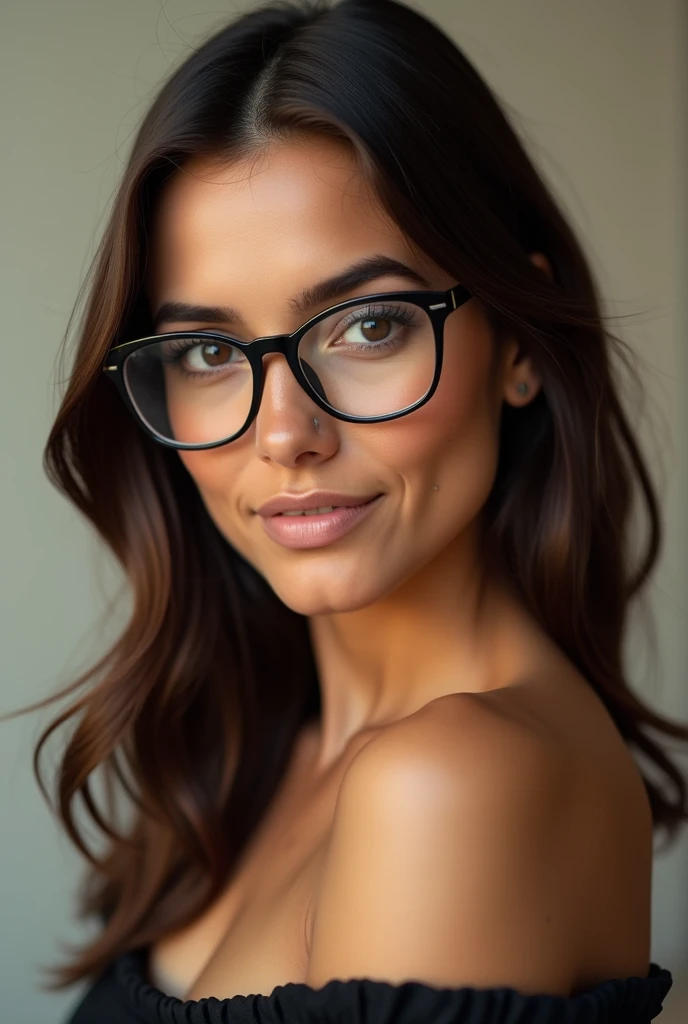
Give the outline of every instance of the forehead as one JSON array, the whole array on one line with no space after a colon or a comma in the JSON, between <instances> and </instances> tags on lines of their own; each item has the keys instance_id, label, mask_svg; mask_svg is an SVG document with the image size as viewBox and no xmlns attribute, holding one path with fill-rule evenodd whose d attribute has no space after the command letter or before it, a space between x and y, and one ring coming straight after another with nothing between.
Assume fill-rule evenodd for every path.
<instances>
[{"instance_id":1,"label":"forehead","mask_svg":"<svg viewBox=\"0 0 688 1024\"><path fill-rule=\"evenodd\" d=\"M275 278L297 285L336 269L367 252L381 250L408 258L410 243L382 207L361 174L352 151L344 143L324 137L310 137L274 144L256 155L229 162L193 159L167 182L159 198L151 232L152 257L149 281L154 291L201 286L206 293L213 283L243 287L251 281Z\"/></svg>"}]
</instances>

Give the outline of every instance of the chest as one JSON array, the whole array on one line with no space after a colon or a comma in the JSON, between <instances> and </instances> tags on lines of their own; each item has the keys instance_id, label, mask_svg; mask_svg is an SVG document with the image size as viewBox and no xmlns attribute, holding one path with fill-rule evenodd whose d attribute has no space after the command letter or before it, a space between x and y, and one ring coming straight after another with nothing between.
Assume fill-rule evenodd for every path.
<instances>
[{"instance_id":1,"label":"chest","mask_svg":"<svg viewBox=\"0 0 688 1024\"><path fill-rule=\"evenodd\" d=\"M327 849L343 767L314 786L302 745L262 821L250 839L226 887L214 904L191 924L157 942L150 950L149 972L151 981L164 991L186 999L201 998L211 992L230 994L268 994L276 985L305 980L308 963L312 904Z\"/></svg>"},{"instance_id":2,"label":"chest","mask_svg":"<svg viewBox=\"0 0 688 1024\"><path fill-rule=\"evenodd\" d=\"M274 869L283 853L276 845L268 859L266 850L253 859L251 878L239 874L213 906L189 927L157 944L152 953L153 977L164 991L173 992L183 999L202 998L210 994L269 994L276 985L305 980L309 956L310 911L324 852L324 843L304 851L299 863L293 862L290 870Z\"/></svg>"}]
</instances>

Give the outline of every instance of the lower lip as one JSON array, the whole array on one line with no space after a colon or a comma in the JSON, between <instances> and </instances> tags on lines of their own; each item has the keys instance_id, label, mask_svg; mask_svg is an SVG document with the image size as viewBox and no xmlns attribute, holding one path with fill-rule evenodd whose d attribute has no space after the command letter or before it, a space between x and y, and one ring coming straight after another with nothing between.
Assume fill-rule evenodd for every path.
<instances>
[{"instance_id":1,"label":"lower lip","mask_svg":"<svg viewBox=\"0 0 688 1024\"><path fill-rule=\"evenodd\" d=\"M344 536L371 514L384 496L380 495L365 504L349 507L339 507L328 513L298 516L275 515L261 518L264 530L273 540L285 547L304 549L324 546Z\"/></svg>"}]
</instances>

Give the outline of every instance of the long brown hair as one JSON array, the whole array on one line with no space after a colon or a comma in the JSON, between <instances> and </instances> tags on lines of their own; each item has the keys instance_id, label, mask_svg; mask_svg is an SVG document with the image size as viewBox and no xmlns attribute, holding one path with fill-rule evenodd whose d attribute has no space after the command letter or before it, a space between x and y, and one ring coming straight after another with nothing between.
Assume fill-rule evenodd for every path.
<instances>
[{"instance_id":1,"label":"long brown hair","mask_svg":"<svg viewBox=\"0 0 688 1024\"><path fill-rule=\"evenodd\" d=\"M275 791L299 729L320 711L318 679L306 619L288 608L216 529L177 453L156 444L139 429L100 370L110 344L153 332L142 285L151 219L163 182L195 155L234 159L297 132L326 133L348 144L381 202L414 244L469 288L501 340L508 332L533 357L544 386L525 408L503 407L498 472L484 512L488 541L526 606L599 694L625 740L659 769L666 786L644 777L655 823L672 838L688 816L685 779L649 731L686 740L688 729L653 712L627 685L622 664L622 642L630 604L654 568L662 538L657 496L621 401L617 369L640 384L628 347L607 328L589 265L570 226L536 170L492 92L457 46L434 23L394 0L279 0L250 11L209 37L167 80L142 121L95 258L67 327L85 294L72 373L45 451L47 474L97 529L126 572L133 596L132 616L118 640L93 668L50 700L68 696L72 702L42 734L34 759L40 783L40 751L53 731L69 721L73 728L61 759L57 784L59 814L70 836L90 862L81 910L102 917L103 931L54 973L56 987L96 973L122 951L149 944L197 916L218 894ZM637 497L647 513L640 551L632 558L629 526ZM79 796L102 839L98 851L90 848L76 810ZM125 824L115 819L114 802L95 799L94 779L129 807ZM555 279L533 266L529 252L546 253Z\"/></svg>"}]
</instances>

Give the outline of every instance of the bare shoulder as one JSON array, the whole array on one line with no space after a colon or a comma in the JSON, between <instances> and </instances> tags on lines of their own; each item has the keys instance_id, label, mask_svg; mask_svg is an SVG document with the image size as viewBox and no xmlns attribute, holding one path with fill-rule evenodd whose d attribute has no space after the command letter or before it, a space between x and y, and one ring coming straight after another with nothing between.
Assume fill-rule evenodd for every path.
<instances>
[{"instance_id":1,"label":"bare shoulder","mask_svg":"<svg viewBox=\"0 0 688 1024\"><path fill-rule=\"evenodd\" d=\"M350 765L342 784L350 787L364 786L369 793L377 790L387 800L397 788L407 802L417 793L442 787L456 800L461 794L465 799L471 790L482 798L488 786L526 786L531 794L537 778L553 792L565 785L573 767L556 734L537 725L525 708L512 701L485 701L482 694L452 693L432 700L417 712L395 723L377 735L361 749Z\"/></svg>"},{"instance_id":2,"label":"bare shoulder","mask_svg":"<svg viewBox=\"0 0 688 1024\"><path fill-rule=\"evenodd\" d=\"M576 741L578 733L528 690L485 696L465 693L445 695L376 735L359 751L346 770L339 789L331 836L314 908L308 983L318 987L332 978L372 977L394 982L413 979L437 985L504 985L527 991L566 995L606 977L645 972L647 965L649 874L647 822L637 807L632 775L612 761L606 778L600 778L601 759L613 736L593 704L581 706L582 724L588 720L597 752L587 761ZM574 714L575 702L560 715Z\"/></svg>"},{"instance_id":3,"label":"bare shoulder","mask_svg":"<svg viewBox=\"0 0 688 1024\"><path fill-rule=\"evenodd\" d=\"M407 756L418 768L423 763L433 779L445 778L448 785L462 788L464 800L482 800L490 793L495 801L509 801L521 815L522 826L528 828L538 808L547 814L550 824L559 819L562 838L570 854L577 855L583 869L590 861L596 839L611 856L608 865L600 848L591 862L600 867L600 885L608 866L608 883L621 880L625 864L628 885L618 889L620 902L629 889L645 894L644 882L651 870L653 827L651 805L640 770L607 708L588 681L574 671L563 669L558 675L534 673L531 680L481 693L452 693L435 699L376 739L376 746L369 745L367 763L399 764ZM635 850L635 858L619 856L612 868L614 855L628 848ZM366 775L366 758L361 758L359 773Z\"/></svg>"},{"instance_id":4,"label":"bare shoulder","mask_svg":"<svg viewBox=\"0 0 688 1024\"><path fill-rule=\"evenodd\" d=\"M570 914L571 896L560 897L559 851L564 845L566 795L571 781L565 759L525 730L461 695L461 699L437 702L380 733L363 747L348 767L339 790L332 832L315 906L307 983L317 987L334 978L370 977L395 982L414 979L438 986L510 984L524 991L568 994L574 982L577 968Z\"/></svg>"}]
</instances>

